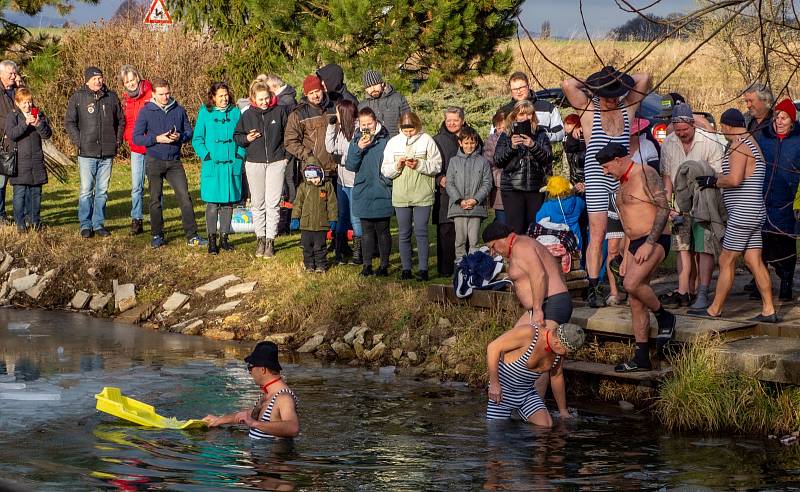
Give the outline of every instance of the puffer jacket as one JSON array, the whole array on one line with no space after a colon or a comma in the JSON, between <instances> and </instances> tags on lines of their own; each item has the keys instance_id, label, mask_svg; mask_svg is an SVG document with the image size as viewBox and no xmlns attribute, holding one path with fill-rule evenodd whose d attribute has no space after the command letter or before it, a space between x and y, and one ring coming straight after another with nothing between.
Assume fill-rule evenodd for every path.
<instances>
[{"instance_id":1,"label":"puffer jacket","mask_svg":"<svg viewBox=\"0 0 800 492\"><path fill-rule=\"evenodd\" d=\"M389 140L384 151L381 171L384 176L392 181L392 203L394 207L430 206L434 203L435 183L435 177L441 169L441 155L435 142L427 133L419 133L409 138L402 134L398 134ZM404 167L398 172L396 164L400 158L412 157L417 160L416 170Z\"/></svg>"},{"instance_id":2,"label":"puffer jacket","mask_svg":"<svg viewBox=\"0 0 800 492\"><path fill-rule=\"evenodd\" d=\"M207 203L234 203L241 200L243 189L242 179L244 155L244 150L236 144L233 134L240 117L240 110L234 105L230 105L225 109L200 107L192 140L192 145L197 155L202 161L200 181L201 199Z\"/></svg>"},{"instance_id":3,"label":"puffer jacket","mask_svg":"<svg viewBox=\"0 0 800 492\"><path fill-rule=\"evenodd\" d=\"M300 218L300 230L313 231L326 231L330 229L329 221L336 221L338 212L336 192L334 186L329 180L324 180L318 186L305 180L298 188L292 211L292 218Z\"/></svg>"},{"instance_id":4,"label":"puffer jacket","mask_svg":"<svg viewBox=\"0 0 800 492\"><path fill-rule=\"evenodd\" d=\"M71 96L68 103L64 122L65 128L72 142L77 147L79 157L105 158L114 157L125 132L125 120L120 101L115 92L109 90L105 85L97 92L93 92L84 85Z\"/></svg>"},{"instance_id":5,"label":"puffer jacket","mask_svg":"<svg viewBox=\"0 0 800 492\"><path fill-rule=\"evenodd\" d=\"M137 145L133 141L133 133L136 121L140 111L152 98L152 84L146 80L142 80L139 85L138 95L132 98L127 92L123 93L122 102L122 107L125 119L124 141L128 143L131 152L142 154L146 154L146 147Z\"/></svg>"},{"instance_id":6,"label":"puffer jacket","mask_svg":"<svg viewBox=\"0 0 800 492\"><path fill-rule=\"evenodd\" d=\"M475 151L468 156L460 149L457 155L451 158L447 173L446 186L449 202L448 218L463 217L479 217L484 218L488 216L486 203L492 187L492 180L491 171L488 161L479 152ZM469 210L465 210L460 207L460 202L468 198L474 198L479 203Z\"/></svg>"},{"instance_id":7,"label":"puffer jacket","mask_svg":"<svg viewBox=\"0 0 800 492\"><path fill-rule=\"evenodd\" d=\"M52 136L52 131L44 115L40 113L40 124L36 127L29 125L26 121L25 115L17 109L8 114L5 124L5 133L9 140L17 146L17 175L10 178L11 185L39 186L47 183L48 179L42 148L42 141L48 139Z\"/></svg>"},{"instance_id":8,"label":"puffer jacket","mask_svg":"<svg viewBox=\"0 0 800 492\"><path fill-rule=\"evenodd\" d=\"M542 127L538 127L534 136L534 144L531 148L520 144L515 150L512 146L510 136L504 132L499 138L495 153L495 165L503 169L501 183L501 191L537 192L545 182L546 176L550 174L552 169L553 154L549 138L546 131Z\"/></svg>"},{"instance_id":9,"label":"puffer jacket","mask_svg":"<svg viewBox=\"0 0 800 492\"><path fill-rule=\"evenodd\" d=\"M767 217L763 229L767 231L781 232L791 234L795 234L795 222L793 205L800 181L800 123L795 122L791 131L782 140L778 137L772 124L765 125L758 135L757 140L766 163L763 191Z\"/></svg>"},{"instance_id":10,"label":"puffer jacket","mask_svg":"<svg viewBox=\"0 0 800 492\"><path fill-rule=\"evenodd\" d=\"M388 141L388 132L380 126L369 146L362 150L358 146L358 142L361 137L361 131L357 129L350 144L345 167L348 171L356 172L352 194L351 209L356 217L367 219L379 219L391 217L394 211L392 204L392 182L381 174L381 168L384 151Z\"/></svg>"},{"instance_id":11,"label":"puffer jacket","mask_svg":"<svg viewBox=\"0 0 800 492\"><path fill-rule=\"evenodd\" d=\"M328 122L328 117L335 114L335 108L325 95L320 106L313 105L304 97L296 107L289 115L284 136L284 148L301 162L306 162L312 155L318 160L326 175L334 175L336 171L336 162L326 149L325 138Z\"/></svg>"},{"instance_id":12,"label":"puffer jacket","mask_svg":"<svg viewBox=\"0 0 800 492\"><path fill-rule=\"evenodd\" d=\"M342 186L349 188L353 187L355 177L355 173L346 170L345 164L350 144L337 124L328 123L325 140L326 149L337 163L337 171L338 183Z\"/></svg>"},{"instance_id":13,"label":"puffer jacket","mask_svg":"<svg viewBox=\"0 0 800 492\"><path fill-rule=\"evenodd\" d=\"M266 109L252 106L245 112L241 114L233 135L234 139L239 146L245 149L245 161L257 163L269 163L283 160L288 157L284 147L284 132L288 118L288 111L285 106L275 105ZM251 142L246 138L251 129L257 129L262 135Z\"/></svg>"},{"instance_id":14,"label":"puffer jacket","mask_svg":"<svg viewBox=\"0 0 800 492\"><path fill-rule=\"evenodd\" d=\"M359 110L368 107L374 111L378 119L387 130L391 138L399 134L399 117L404 113L410 111L410 107L405 97L394 89L391 85L386 84L382 93L377 99L367 95L365 100L361 101L358 106Z\"/></svg>"},{"instance_id":15,"label":"puffer jacket","mask_svg":"<svg viewBox=\"0 0 800 492\"><path fill-rule=\"evenodd\" d=\"M442 121L438 133L434 136L434 140L439 148L442 159L442 168L435 178L436 182L436 191L432 213L432 222L435 224L452 222L447 216L449 208L449 200L445 186L440 186L440 178L445 177L450 159L457 154L460 148L457 135L450 132ZM483 140L479 137L478 147L475 152L483 153ZM465 123L464 128L471 126Z\"/></svg>"}]
</instances>

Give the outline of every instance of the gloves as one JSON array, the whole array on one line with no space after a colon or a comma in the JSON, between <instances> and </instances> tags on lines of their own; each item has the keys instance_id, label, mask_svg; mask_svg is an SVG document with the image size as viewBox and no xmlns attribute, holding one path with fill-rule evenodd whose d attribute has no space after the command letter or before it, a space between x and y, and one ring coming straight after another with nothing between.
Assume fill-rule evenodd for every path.
<instances>
[{"instance_id":1,"label":"gloves","mask_svg":"<svg viewBox=\"0 0 800 492\"><path fill-rule=\"evenodd\" d=\"M298 218L293 218L291 221L290 226L290 230L292 231L296 231L300 229L300 219Z\"/></svg>"},{"instance_id":2,"label":"gloves","mask_svg":"<svg viewBox=\"0 0 800 492\"><path fill-rule=\"evenodd\" d=\"M329 221L330 229L331 231L335 232L336 227L337 223L337 221Z\"/></svg>"},{"instance_id":3,"label":"gloves","mask_svg":"<svg viewBox=\"0 0 800 492\"><path fill-rule=\"evenodd\" d=\"M716 176L699 176L695 178L697 183L701 190L709 188L716 188L717 178Z\"/></svg>"}]
</instances>

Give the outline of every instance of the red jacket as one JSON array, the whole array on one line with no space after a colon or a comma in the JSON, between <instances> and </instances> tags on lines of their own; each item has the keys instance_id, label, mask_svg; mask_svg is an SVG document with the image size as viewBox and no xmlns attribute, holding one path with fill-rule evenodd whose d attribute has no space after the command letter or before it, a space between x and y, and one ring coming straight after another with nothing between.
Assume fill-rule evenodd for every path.
<instances>
[{"instance_id":1,"label":"red jacket","mask_svg":"<svg viewBox=\"0 0 800 492\"><path fill-rule=\"evenodd\" d=\"M152 84L148 81L143 79L138 97L132 98L123 90L122 106L125 119L124 141L128 143L131 151L142 154L146 154L146 147L135 145L132 138L136 119L140 111L145 104L151 101L152 97Z\"/></svg>"}]
</instances>

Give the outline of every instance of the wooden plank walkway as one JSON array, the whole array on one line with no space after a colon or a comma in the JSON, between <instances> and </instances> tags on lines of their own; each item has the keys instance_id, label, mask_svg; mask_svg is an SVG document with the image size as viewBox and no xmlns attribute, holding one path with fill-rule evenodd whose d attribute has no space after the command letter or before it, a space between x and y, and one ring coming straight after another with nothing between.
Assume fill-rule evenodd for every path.
<instances>
[{"instance_id":1,"label":"wooden plank walkway","mask_svg":"<svg viewBox=\"0 0 800 492\"><path fill-rule=\"evenodd\" d=\"M659 381L672 372L671 366L658 370L627 373L621 373L614 371L614 365L593 362L572 360L566 360L563 367L565 371L588 374L609 378L620 379L636 382L640 382Z\"/></svg>"}]
</instances>

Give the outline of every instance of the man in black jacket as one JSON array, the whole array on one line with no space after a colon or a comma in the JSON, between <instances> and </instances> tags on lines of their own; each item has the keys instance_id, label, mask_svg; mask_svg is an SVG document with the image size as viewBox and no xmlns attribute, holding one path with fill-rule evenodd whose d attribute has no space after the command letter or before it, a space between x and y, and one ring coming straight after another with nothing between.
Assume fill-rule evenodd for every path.
<instances>
[{"instance_id":1,"label":"man in black jacket","mask_svg":"<svg viewBox=\"0 0 800 492\"><path fill-rule=\"evenodd\" d=\"M0 62L0 124L5 125L7 115L13 111L15 107L14 98L17 85L18 69L17 64L10 60L4 60ZM8 177L0 175L0 225L4 225L8 223L8 219L6 215L5 204L6 186Z\"/></svg>"},{"instance_id":2,"label":"man in black jacket","mask_svg":"<svg viewBox=\"0 0 800 492\"><path fill-rule=\"evenodd\" d=\"M452 276L455 269L455 226L452 219L448 219L449 197L446 191L446 174L450 159L457 154L459 149L458 136L465 124L465 116L463 108L451 106L445 110L445 119L434 139L442 157L442 167L440 173L435 176L435 192L432 219L437 228L437 270L440 276ZM482 153L483 140L479 137L478 148L477 152Z\"/></svg>"},{"instance_id":3,"label":"man in black jacket","mask_svg":"<svg viewBox=\"0 0 800 492\"><path fill-rule=\"evenodd\" d=\"M78 209L78 215L80 223L80 233L83 238L89 238L96 234L104 238L111 235L104 227L104 217L113 160L124 133L125 120L119 99L115 92L108 89L104 83L102 71L95 67L87 67L84 73L85 85L76 91L69 100L65 118L65 128L72 142L77 148L81 182Z\"/></svg>"}]
</instances>

